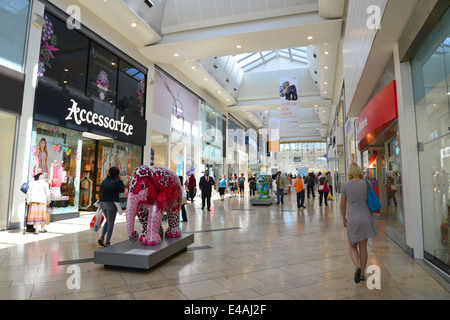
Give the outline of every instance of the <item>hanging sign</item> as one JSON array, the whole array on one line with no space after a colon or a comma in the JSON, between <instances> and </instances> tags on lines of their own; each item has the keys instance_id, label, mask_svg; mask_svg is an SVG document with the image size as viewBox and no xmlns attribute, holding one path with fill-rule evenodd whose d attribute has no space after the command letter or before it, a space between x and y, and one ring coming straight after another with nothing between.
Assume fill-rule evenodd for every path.
<instances>
[{"instance_id":1,"label":"hanging sign","mask_svg":"<svg viewBox=\"0 0 450 320\"><path fill-rule=\"evenodd\" d=\"M280 99L281 121L281 137L299 137L299 117L298 94L298 80L296 76L289 76L287 77L280 77Z\"/></svg>"}]
</instances>

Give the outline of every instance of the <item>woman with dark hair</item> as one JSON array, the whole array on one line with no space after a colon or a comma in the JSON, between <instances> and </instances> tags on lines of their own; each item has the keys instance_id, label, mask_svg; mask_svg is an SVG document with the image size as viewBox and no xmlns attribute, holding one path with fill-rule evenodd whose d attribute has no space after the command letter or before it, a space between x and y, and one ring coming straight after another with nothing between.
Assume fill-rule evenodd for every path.
<instances>
[{"instance_id":1,"label":"woman with dark hair","mask_svg":"<svg viewBox=\"0 0 450 320\"><path fill-rule=\"evenodd\" d=\"M122 180L120 180L120 170L115 167L110 167L107 178L103 180L100 187L99 198L99 203L102 210L105 216L106 220L102 232L100 239L98 241L99 244L106 247L110 245L110 240L113 232L115 220L117 212L117 207L115 202L119 202L119 194L124 192L125 190L124 184ZM106 236L106 243L105 240L105 234Z\"/></svg>"},{"instance_id":2,"label":"woman with dark hair","mask_svg":"<svg viewBox=\"0 0 450 320\"><path fill-rule=\"evenodd\" d=\"M34 176L34 180L30 182L30 186L26 195L26 199L29 206L27 224L34 225L35 230L33 234L38 234L40 228L40 232L47 232L44 227L46 222L47 211L47 207L50 202L51 197L50 196L49 184L45 180L47 175L40 172Z\"/></svg>"},{"instance_id":3,"label":"woman with dark hair","mask_svg":"<svg viewBox=\"0 0 450 320\"><path fill-rule=\"evenodd\" d=\"M182 188L182 201L181 205L182 219L183 222L188 222L185 206L185 205L187 202L186 193L185 189L183 185L183 177L181 176L179 176L180 181Z\"/></svg>"}]
</instances>

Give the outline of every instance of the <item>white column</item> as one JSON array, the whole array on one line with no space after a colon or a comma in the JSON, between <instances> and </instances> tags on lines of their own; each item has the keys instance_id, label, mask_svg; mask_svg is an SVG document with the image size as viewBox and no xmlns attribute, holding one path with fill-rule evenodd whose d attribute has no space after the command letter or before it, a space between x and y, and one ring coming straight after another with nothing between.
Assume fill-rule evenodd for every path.
<instances>
[{"instance_id":1,"label":"white column","mask_svg":"<svg viewBox=\"0 0 450 320\"><path fill-rule=\"evenodd\" d=\"M41 38L41 27L36 26L33 22L30 22L29 39L25 63L25 79L22 112L20 119L18 131L18 143L15 172L14 178L12 212L11 222L14 224L20 222L20 226L24 227L25 207L25 199L24 195L20 190L20 186L28 180L28 175L30 156L34 103L37 79L37 75ZM45 6L41 2L34 0L32 3L32 12L43 17Z\"/></svg>"},{"instance_id":2,"label":"white column","mask_svg":"<svg viewBox=\"0 0 450 320\"><path fill-rule=\"evenodd\" d=\"M414 249L414 257L418 259L423 259L423 247L422 216L421 193L419 179L419 161L416 120L413 85L412 71L410 62L401 63L400 60L398 43L396 43L393 50L395 69L395 76L397 83L398 116L400 139L402 174L403 206L404 204L406 245Z\"/></svg>"}]
</instances>

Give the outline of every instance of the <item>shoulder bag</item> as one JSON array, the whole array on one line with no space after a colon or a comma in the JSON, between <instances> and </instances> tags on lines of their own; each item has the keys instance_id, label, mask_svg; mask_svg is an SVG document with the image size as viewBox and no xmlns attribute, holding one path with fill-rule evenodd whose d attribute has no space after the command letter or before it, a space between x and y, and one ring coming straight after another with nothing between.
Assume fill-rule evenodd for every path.
<instances>
[{"instance_id":1,"label":"shoulder bag","mask_svg":"<svg viewBox=\"0 0 450 320\"><path fill-rule=\"evenodd\" d=\"M369 181L365 180L367 185L368 190L367 193L367 200L369 208L371 212L376 212L380 211L381 207L381 204L379 199L376 193L370 184Z\"/></svg>"}]
</instances>

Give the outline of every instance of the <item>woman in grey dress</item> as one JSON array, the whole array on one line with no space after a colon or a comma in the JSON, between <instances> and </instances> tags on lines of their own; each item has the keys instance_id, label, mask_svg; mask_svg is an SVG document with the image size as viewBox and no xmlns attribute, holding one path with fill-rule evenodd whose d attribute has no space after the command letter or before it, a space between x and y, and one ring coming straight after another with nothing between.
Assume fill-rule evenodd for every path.
<instances>
[{"instance_id":1,"label":"woman in grey dress","mask_svg":"<svg viewBox=\"0 0 450 320\"><path fill-rule=\"evenodd\" d=\"M361 280L365 281L365 271L368 259L367 244L369 238L374 238L378 236L375 220L367 204L367 186L366 182L362 177L362 171L358 164L352 163L348 169L348 181L341 186L341 203L340 207L344 225L347 229L347 234L348 238L350 255L355 267L355 272L354 277L355 283L359 283Z\"/></svg>"}]
</instances>

